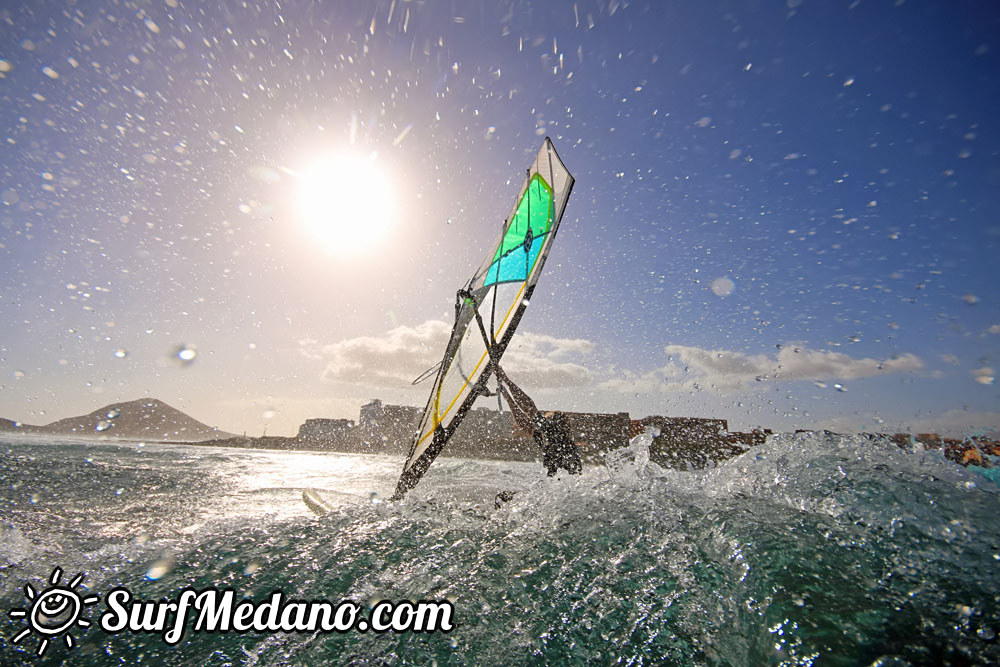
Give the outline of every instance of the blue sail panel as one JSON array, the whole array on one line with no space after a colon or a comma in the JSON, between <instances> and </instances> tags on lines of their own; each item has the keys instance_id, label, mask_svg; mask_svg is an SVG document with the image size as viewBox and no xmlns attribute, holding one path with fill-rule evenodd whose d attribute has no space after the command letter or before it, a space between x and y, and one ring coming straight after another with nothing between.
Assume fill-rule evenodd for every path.
<instances>
[{"instance_id":1,"label":"blue sail panel","mask_svg":"<svg viewBox=\"0 0 1000 667\"><path fill-rule=\"evenodd\" d=\"M526 280L544 244L547 234L543 234L534 238L526 256L523 246L518 246L492 263L487 273L484 283L484 288L492 285Z\"/></svg>"}]
</instances>

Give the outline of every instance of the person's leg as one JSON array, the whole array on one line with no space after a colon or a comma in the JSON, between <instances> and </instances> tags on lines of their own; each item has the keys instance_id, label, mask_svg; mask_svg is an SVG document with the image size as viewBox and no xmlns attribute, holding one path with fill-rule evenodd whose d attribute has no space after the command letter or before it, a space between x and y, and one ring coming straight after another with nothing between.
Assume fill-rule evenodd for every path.
<instances>
[{"instance_id":1,"label":"person's leg","mask_svg":"<svg viewBox=\"0 0 1000 667\"><path fill-rule=\"evenodd\" d=\"M571 436L571 429L568 419L564 413L556 412L551 414L546 431L548 446L552 453L554 464L566 470L571 474L579 474L582 470L582 462L577 448Z\"/></svg>"},{"instance_id":2,"label":"person's leg","mask_svg":"<svg viewBox=\"0 0 1000 667\"><path fill-rule=\"evenodd\" d=\"M582 471L582 461L576 446L571 442L567 442L568 447L562 458L562 466L571 474L580 474Z\"/></svg>"},{"instance_id":3,"label":"person's leg","mask_svg":"<svg viewBox=\"0 0 1000 667\"><path fill-rule=\"evenodd\" d=\"M551 444L548 440L543 429L539 429L534 432L534 440L543 454L543 465L546 469L548 477L555 475L558 469L557 458Z\"/></svg>"}]
</instances>

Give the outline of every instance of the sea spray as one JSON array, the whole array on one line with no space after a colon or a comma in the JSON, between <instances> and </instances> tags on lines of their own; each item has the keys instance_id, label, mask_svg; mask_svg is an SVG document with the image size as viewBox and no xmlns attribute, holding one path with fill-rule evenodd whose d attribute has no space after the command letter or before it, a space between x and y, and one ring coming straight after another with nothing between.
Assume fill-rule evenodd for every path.
<instances>
[{"instance_id":1,"label":"sea spray","mask_svg":"<svg viewBox=\"0 0 1000 667\"><path fill-rule=\"evenodd\" d=\"M455 629L449 633L186 633L182 643L168 648L159 634L88 630L73 649L95 664L153 659L167 665L207 661L213 654L260 665L357 661L459 662L489 664L574 661L693 664L827 663L868 664L893 657L913 663L1000 663L996 638L1000 509L998 488L983 475L950 462L935 452L902 450L887 441L814 433L772 436L766 444L708 470L687 472L635 464L635 451L616 465L589 467L579 476L546 477L541 465L441 459L403 503L370 503L371 493L390 494L402 463L399 458L229 450L174 446L11 444L0 451L10 485L0 495L21 545L3 560L2 601L8 609L23 604L22 582L45 574L52 559L87 575L86 584L99 594L123 586L140 600L174 599L183 589L230 588L260 602L279 589L286 599L358 600L365 616L382 600L445 600L453 604ZM320 518L300 502L302 488L318 488L336 508ZM154 581L145 576L151 564L169 556L176 565ZM492 503L501 489L516 492L498 511ZM0 632L0 651L16 651Z\"/></svg>"}]
</instances>

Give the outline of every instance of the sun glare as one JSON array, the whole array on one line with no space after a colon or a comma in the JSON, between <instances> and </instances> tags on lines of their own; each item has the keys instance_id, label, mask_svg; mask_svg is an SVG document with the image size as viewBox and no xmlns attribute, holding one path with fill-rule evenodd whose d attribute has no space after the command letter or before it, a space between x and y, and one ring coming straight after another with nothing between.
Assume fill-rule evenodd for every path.
<instances>
[{"instance_id":1,"label":"sun glare","mask_svg":"<svg viewBox=\"0 0 1000 667\"><path fill-rule=\"evenodd\" d=\"M395 214L392 185L385 171L379 167L374 156L366 158L349 154L337 154L315 161L300 173L297 199L301 218L309 231L331 251L342 256L349 256L371 250L386 236L394 221Z\"/></svg>"}]
</instances>

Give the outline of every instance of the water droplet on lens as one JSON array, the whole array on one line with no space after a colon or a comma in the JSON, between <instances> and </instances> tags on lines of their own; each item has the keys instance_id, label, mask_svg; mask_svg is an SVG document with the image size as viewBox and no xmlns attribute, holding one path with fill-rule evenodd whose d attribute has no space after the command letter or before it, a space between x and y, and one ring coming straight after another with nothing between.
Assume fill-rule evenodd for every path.
<instances>
[{"instance_id":1,"label":"water droplet on lens","mask_svg":"<svg viewBox=\"0 0 1000 667\"><path fill-rule=\"evenodd\" d=\"M95 430L99 432L108 430L112 427L112 423L108 421L104 420L99 420L95 426Z\"/></svg>"},{"instance_id":2,"label":"water droplet on lens","mask_svg":"<svg viewBox=\"0 0 1000 667\"><path fill-rule=\"evenodd\" d=\"M169 558L163 558L153 563L150 567L146 574L146 577L151 580L155 580L159 579L171 571L174 565L173 559Z\"/></svg>"},{"instance_id":3,"label":"water droplet on lens","mask_svg":"<svg viewBox=\"0 0 1000 667\"><path fill-rule=\"evenodd\" d=\"M721 277L714 280L711 284L711 291L717 296L724 297L729 295L735 290L735 282L726 277Z\"/></svg>"},{"instance_id":4,"label":"water droplet on lens","mask_svg":"<svg viewBox=\"0 0 1000 667\"><path fill-rule=\"evenodd\" d=\"M121 415L121 411L117 408L111 408L106 415L108 419L114 419Z\"/></svg>"},{"instance_id":5,"label":"water droplet on lens","mask_svg":"<svg viewBox=\"0 0 1000 667\"><path fill-rule=\"evenodd\" d=\"M197 351L194 346L183 344L175 349L173 356L183 365L190 365L197 357Z\"/></svg>"},{"instance_id":6,"label":"water droplet on lens","mask_svg":"<svg viewBox=\"0 0 1000 667\"><path fill-rule=\"evenodd\" d=\"M113 352L115 357L121 359L127 357L128 353L125 349L118 349Z\"/></svg>"}]
</instances>

